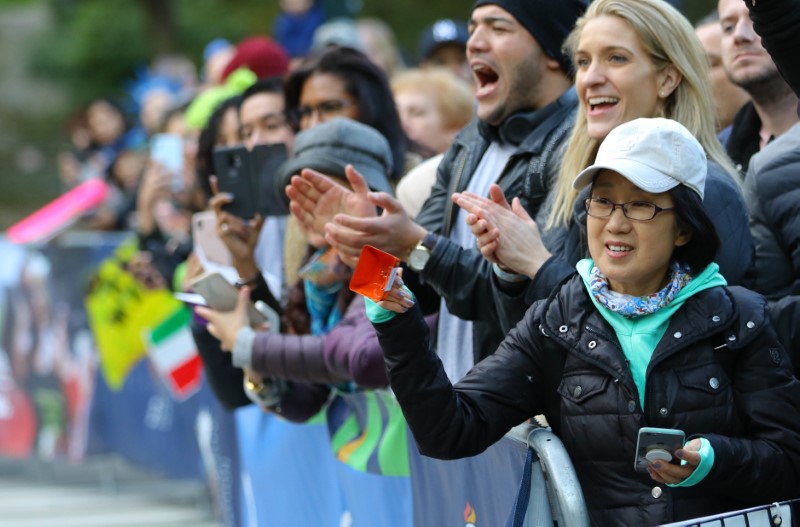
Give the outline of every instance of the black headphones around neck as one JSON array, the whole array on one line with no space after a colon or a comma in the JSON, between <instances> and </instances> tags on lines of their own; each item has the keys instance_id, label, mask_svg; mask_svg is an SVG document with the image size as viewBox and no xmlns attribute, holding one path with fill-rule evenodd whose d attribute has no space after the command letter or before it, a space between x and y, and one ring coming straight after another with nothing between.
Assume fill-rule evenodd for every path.
<instances>
[{"instance_id":1,"label":"black headphones around neck","mask_svg":"<svg viewBox=\"0 0 800 527\"><path fill-rule=\"evenodd\" d=\"M510 116L499 126L493 126L481 121L479 127L482 135L490 140L495 140L517 146L528 136L535 126L536 122L535 111L519 112Z\"/></svg>"}]
</instances>

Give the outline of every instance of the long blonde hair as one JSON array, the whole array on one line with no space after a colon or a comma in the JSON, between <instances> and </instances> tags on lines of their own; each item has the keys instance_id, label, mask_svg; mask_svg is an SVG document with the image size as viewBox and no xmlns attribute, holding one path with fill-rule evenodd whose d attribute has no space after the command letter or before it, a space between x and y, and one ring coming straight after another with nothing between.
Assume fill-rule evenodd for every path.
<instances>
[{"instance_id":1,"label":"long blonde hair","mask_svg":"<svg viewBox=\"0 0 800 527\"><path fill-rule=\"evenodd\" d=\"M633 28L658 72L671 65L681 74L682 79L670 95L660 104L656 115L645 117L665 117L680 122L699 140L709 158L723 167L739 183L739 175L716 136L715 107L707 69L707 60L701 44L688 20L664 0L594 0L564 43L564 52L573 57L583 31L588 21L604 16L613 16L625 21ZM556 187L556 197L545 228L569 224L572 219L573 204L579 193L571 186L574 177L594 161L600 142L588 136L586 112L581 104L564 154Z\"/></svg>"}]
</instances>

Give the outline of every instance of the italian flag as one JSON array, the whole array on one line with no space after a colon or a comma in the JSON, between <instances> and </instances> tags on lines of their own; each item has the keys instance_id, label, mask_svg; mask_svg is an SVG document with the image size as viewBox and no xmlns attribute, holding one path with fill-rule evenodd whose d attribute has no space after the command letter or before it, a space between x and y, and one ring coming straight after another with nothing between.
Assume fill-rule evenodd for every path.
<instances>
[{"instance_id":1,"label":"italian flag","mask_svg":"<svg viewBox=\"0 0 800 527\"><path fill-rule=\"evenodd\" d=\"M147 339L149 356L155 367L177 398L184 399L195 392L199 387L201 380L202 363L197 351L190 329L191 311L181 308L175 312L151 331Z\"/></svg>"}]
</instances>

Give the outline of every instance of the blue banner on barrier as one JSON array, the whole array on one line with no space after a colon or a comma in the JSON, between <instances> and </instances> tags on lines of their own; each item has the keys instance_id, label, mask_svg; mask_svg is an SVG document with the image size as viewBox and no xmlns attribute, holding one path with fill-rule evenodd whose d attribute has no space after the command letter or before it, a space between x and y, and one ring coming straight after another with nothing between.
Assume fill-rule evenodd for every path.
<instances>
[{"instance_id":1,"label":"blue banner on barrier","mask_svg":"<svg viewBox=\"0 0 800 527\"><path fill-rule=\"evenodd\" d=\"M238 506L240 489L238 483L241 469L237 449L236 429L233 414L222 408L209 388L204 383L199 391L184 401L177 401L147 360L141 360L130 373L120 391L110 390L99 373L91 415L89 453L116 452L138 466L170 477L208 481L221 519L227 525L235 526L240 524Z\"/></svg>"},{"instance_id":2,"label":"blue banner on barrier","mask_svg":"<svg viewBox=\"0 0 800 527\"><path fill-rule=\"evenodd\" d=\"M527 451L525 444L504 438L477 456L455 460L437 460L421 455L410 437L410 462L414 509L414 525L419 527L430 526L449 527L480 526L500 526L505 525L512 511L521 478Z\"/></svg>"},{"instance_id":3,"label":"blue banner on barrier","mask_svg":"<svg viewBox=\"0 0 800 527\"><path fill-rule=\"evenodd\" d=\"M403 527L411 525L411 495L409 478L380 476L355 470L335 459L331 450L327 427L324 422L301 424L291 423L253 407L237 411L240 453L243 469L243 526L282 526L287 525L332 527L380 525L390 527Z\"/></svg>"}]
</instances>

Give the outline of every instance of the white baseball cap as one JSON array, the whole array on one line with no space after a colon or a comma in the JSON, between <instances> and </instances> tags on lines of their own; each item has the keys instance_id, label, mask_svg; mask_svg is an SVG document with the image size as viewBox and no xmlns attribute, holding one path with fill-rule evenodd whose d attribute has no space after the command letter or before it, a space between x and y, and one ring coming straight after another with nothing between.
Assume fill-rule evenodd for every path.
<instances>
[{"instance_id":1,"label":"white baseball cap","mask_svg":"<svg viewBox=\"0 0 800 527\"><path fill-rule=\"evenodd\" d=\"M610 132L600 145L594 164L582 171L574 180L573 187L579 189L592 182L598 171L605 169L615 171L643 190L653 193L665 192L681 184L695 191L703 200L707 169L707 157L703 148L694 136L681 124L673 120L662 118L640 118L619 125Z\"/></svg>"}]
</instances>

